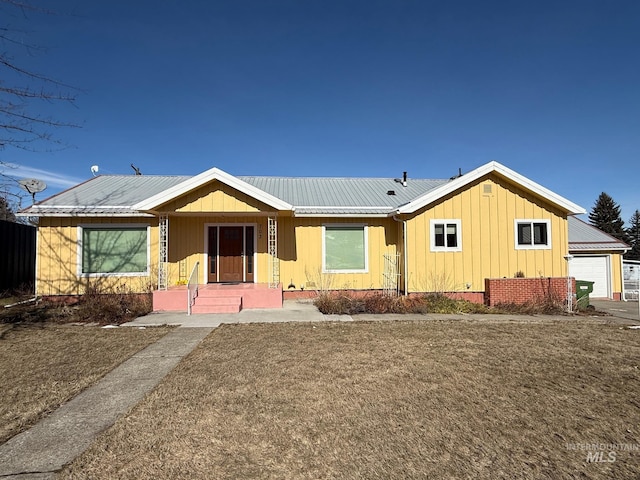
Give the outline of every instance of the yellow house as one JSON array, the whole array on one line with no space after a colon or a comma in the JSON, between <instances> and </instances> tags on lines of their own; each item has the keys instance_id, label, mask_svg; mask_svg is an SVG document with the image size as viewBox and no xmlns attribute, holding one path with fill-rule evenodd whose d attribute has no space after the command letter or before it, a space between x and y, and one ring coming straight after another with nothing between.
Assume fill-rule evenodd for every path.
<instances>
[{"instance_id":1,"label":"yellow house","mask_svg":"<svg viewBox=\"0 0 640 480\"><path fill-rule=\"evenodd\" d=\"M194 177L101 175L21 211L22 216L39 216L36 295L79 295L89 286L108 289L121 288L142 292L154 290L154 309L173 309L171 298L181 298L175 308L185 310L185 291L199 289L198 300L187 300L195 311L224 311L222 300L202 300L204 290L214 297L242 297L231 309L281 305L282 299L327 289L382 290L406 293L425 292L455 292L472 300L483 301L485 279L508 277L567 277L568 216L585 213L584 209L497 162L491 162L454 179L375 178L306 178L233 176L215 167Z\"/></svg>"}]
</instances>

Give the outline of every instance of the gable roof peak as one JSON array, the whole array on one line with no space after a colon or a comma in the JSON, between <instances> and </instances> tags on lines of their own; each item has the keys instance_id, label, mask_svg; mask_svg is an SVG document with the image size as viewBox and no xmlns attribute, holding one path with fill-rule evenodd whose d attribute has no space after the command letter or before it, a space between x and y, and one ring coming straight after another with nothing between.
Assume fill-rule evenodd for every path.
<instances>
[{"instance_id":1,"label":"gable roof peak","mask_svg":"<svg viewBox=\"0 0 640 480\"><path fill-rule=\"evenodd\" d=\"M433 190L398 209L398 213L413 213L423 207L459 189L484 176L494 172L554 204L564 210L569 214L582 214L587 213L583 208L509 168L494 160L492 160L469 172L453 179L440 187Z\"/></svg>"},{"instance_id":2,"label":"gable roof peak","mask_svg":"<svg viewBox=\"0 0 640 480\"><path fill-rule=\"evenodd\" d=\"M217 180L268 205L278 210L292 210L293 206L270 194L253 186L237 177L231 175L216 167L213 167L193 177L189 178L165 191L148 198L134 205L132 209L143 211L151 211L161 205L211 182Z\"/></svg>"}]
</instances>

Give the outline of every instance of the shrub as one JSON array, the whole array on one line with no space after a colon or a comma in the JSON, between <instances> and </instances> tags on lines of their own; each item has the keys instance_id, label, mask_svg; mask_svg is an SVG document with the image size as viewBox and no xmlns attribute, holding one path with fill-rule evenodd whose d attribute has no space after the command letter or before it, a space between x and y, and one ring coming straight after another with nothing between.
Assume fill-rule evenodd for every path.
<instances>
[{"instance_id":1,"label":"shrub","mask_svg":"<svg viewBox=\"0 0 640 480\"><path fill-rule=\"evenodd\" d=\"M490 310L486 306L464 300L452 299L443 294L430 294L423 296L414 296L410 297L386 295L378 292L361 295L355 295L350 292L334 292L321 292L314 302L315 306L324 314L342 314L351 315L360 313L379 314L410 314L445 313L486 313Z\"/></svg>"},{"instance_id":2,"label":"shrub","mask_svg":"<svg viewBox=\"0 0 640 480\"><path fill-rule=\"evenodd\" d=\"M96 322L102 324L108 324L113 323L117 324L124 323L140 316L148 314L152 311L152 299L150 294L144 294L134 293L125 287L119 287L111 291L107 291L101 290L95 287L89 286L76 304L73 309L73 321L87 322Z\"/></svg>"}]
</instances>

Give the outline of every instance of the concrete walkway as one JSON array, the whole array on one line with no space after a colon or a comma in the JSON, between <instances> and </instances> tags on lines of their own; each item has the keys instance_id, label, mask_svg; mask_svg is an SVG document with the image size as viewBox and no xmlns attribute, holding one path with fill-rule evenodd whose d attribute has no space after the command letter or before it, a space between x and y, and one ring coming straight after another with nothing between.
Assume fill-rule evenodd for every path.
<instances>
[{"instance_id":1,"label":"concrete walkway","mask_svg":"<svg viewBox=\"0 0 640 480\"><path fill-rule=\"evenodd\" d=\"M638 307L638 301L625 301L603 300L598 300L592 299L590 303L596 310L605 312L614 317L630 321L634 323L640 323L640 315Z\"/></svg>"},{"instance_id":2,"label":"concrete walkway","mask_svg":"<svg viewBox=\"0 0 640 480\"><path fill-rule=\"evenodd\" d=\"M169 333L156 342L133 356L108 374L99 382L81 393L28 430L12 438L0 446L0 479L41 480L54 478L56 472L87 449L99 434L114 424L116 420L139 402L150 391L189 353L212 331L213 327L179 328Z\"/></svg>"}]
</instances>

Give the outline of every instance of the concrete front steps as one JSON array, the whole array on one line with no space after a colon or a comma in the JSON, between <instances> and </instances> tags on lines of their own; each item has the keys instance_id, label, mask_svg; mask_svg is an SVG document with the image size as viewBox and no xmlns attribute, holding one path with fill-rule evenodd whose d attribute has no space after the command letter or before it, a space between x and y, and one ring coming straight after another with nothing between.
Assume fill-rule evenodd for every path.
<instances>
[{"instance_id":1,"label":"concrete front steps","mask_svg":"<svg viewBox=\"0 0 640 480\"><path fill-rule=\"evenodd\" d=\"M242 308L242 296L216 296L215 291L209 290L201 290L195 300L192 309L192 314L205 313L239 313Z\"/></svg>"},{"instance_id":2,"label":"concrete front steps","mask_svg":"<svg viewBox=\"0 0 640 480\"><path fill-rule=\"evenodd\" d=\"M207 284L198 286L198 294L192 307L192 314L205 313L237 313L243 309L266 308L282 308L282 284L275 288L269 288L267 284L244 283L236 284ZM153 311L178 311L187 312L187 289L185 285L168 288L168 290L157 290L153 292Z\"/></svg>"}]
</instances>

